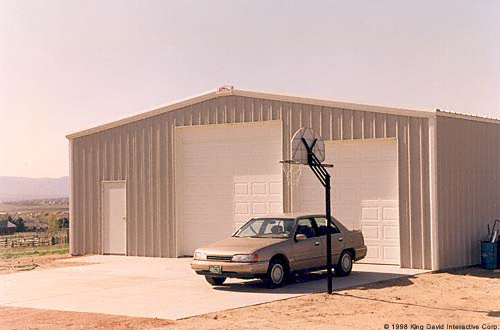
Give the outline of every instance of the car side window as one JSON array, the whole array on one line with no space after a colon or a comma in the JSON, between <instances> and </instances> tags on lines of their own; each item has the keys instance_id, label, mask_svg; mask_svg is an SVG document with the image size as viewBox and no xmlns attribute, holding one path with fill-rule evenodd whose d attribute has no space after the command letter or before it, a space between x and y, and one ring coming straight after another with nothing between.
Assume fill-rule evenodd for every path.
<instances>
[{"instance_id":1,"label":"car side window","mask_svg":"<svg viewBox=\"0 0 500 330\"><path fill-rule=\"evenodd\" d=\"M327 234L327 219L324 217L315 217L315 221L318 229L318 236L323 236ZM333 221L331 223L331 234L335 234L340 233L340 231Z\"/></svg>"},{"instance_id":2,"label":"car side window","mask_svg":"<svg viewBox=\"0 0 500 330\"><path fill-rule=\"evenodd\" d=\"M314 227L311 219L299 219L297 223L296 234L304 234L307 238L311 238L316 236L315 228Z\"/></svg>"}]
</instances>

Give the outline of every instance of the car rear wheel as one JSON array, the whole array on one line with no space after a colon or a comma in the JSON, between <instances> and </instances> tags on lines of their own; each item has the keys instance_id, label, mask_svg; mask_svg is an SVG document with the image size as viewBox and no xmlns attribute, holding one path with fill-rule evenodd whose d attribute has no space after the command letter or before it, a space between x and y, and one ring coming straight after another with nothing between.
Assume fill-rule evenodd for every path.
<instances>
[{"instance_id":1,"label":"car rear wheel","mask_svg":"<svg viewBox=\"0 0 500 330\"><path fill-rule=\"evenodd\" d=\"M226 278L227 277L221 277L205 276L206 281L209 283L214 286L219 286L223 284L225 282Z\"/></svg>"},{"instance_id":2,"label":"car rear wheel","mask_svg":"<svg viewBox=\"0 0 500 330\"><path fill-rule=\"evenodd\" d=\"M270 288L275 288L283 286L285 284L288 274L287 266L284 262L278 259L275 259L270 262L267 274L265 281Z\"/></svg>"},{"instance_id":3,"label":"car rear wheel","mask_svg":"<svg viewBox=\"0 0 500 330\"><path fill-rule=\"evenodd\" d=\"M338 276L343 277L347 276L351 273L352 269L353 261L351 252L347 251L343 251L340 257L340 259L338 265L335 265L335 272Z\"/></svg>"}]
</instances>

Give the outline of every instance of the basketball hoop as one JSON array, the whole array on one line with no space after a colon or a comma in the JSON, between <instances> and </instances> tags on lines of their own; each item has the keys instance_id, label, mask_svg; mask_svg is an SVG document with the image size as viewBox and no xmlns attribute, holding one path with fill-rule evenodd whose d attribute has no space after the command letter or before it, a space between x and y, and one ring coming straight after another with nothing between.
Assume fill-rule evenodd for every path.
<instances>
[{"instance_id":1,"label":"basketball hoop","mask_svg":"<svg viewBox=\"0 0 500 330\"><path fill-rule=\"evenodd\" d=\"M305 165L309 165L308 151L304 142L310 147L320 163L325 160L325 146L323 141L321 137L311 128L301 128L296 132L292 138L291 143L291 159Z\"/></svg>"},{"instance_id":2,"label":"basketball hoop","mask_svg":"<svg viewBox=\"0 0 500 330\"><path fill-rule=\"evenodd\" d=\"M290 176L290 178L287 176L288 182L295 184L299 182L298 178L293 178L294 168L299 168L299 172L301 167L293 165L307 165L312 171L325 189L325 204L327 223L326 243L327 285L327 292L332 295L333 289L332 261L331 230L332 232L331 220L331 205L330 194L331 190L330 175L325 167L333 167L333 165L321 163L325 160L325 146L321 137L311 128L300 128L293 136L290 143L291 151L291 159L281 161L285 174Z\"/></svg>"},{"instance_id":3,"label":"basketball hoop","mask_svg":"<svg viewBox=\"0 0 500 330\"><path fill-rule=\"evenodd\" d=\"M311 165L311 160L310 158L311 154L308 149L311 149L312 155L316 158L316 162L325 167L334 167L330 164L322 164L325 159L325 145L320 135L315 132L312 128L299 128L293 136L290 142L291 154L291 160L282 160L280 163L291 165L295 164L298 165Z\"/></svg>"}]
</instances>

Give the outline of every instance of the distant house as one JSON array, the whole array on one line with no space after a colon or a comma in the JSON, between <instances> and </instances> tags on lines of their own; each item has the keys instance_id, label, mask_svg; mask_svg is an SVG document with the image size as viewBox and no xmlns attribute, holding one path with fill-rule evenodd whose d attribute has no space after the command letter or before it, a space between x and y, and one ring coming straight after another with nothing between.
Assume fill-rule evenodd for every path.
<instances>
[{"instance_id":1,"label":"distant house","mask_svg":"<svg viewBox=\"0 0 500 330\"><path fill-rule=\"evenodd\" d=\"M48 223L43 221L32 219L27 219L29 220L25 220L25 225L26 231L30 232L41 231L46 231L48 228Z\"/></svg>"},{"instance_id":2,"label":"distant house","mask_svg":"<svg viewBox=\"0 0 500 330\"><path fill-rule=\"evenodd\" d=\"M7 220L0 220L0 235L7 235L12 234L16 232L16 225Z\"/></svg>"}]
</instances>

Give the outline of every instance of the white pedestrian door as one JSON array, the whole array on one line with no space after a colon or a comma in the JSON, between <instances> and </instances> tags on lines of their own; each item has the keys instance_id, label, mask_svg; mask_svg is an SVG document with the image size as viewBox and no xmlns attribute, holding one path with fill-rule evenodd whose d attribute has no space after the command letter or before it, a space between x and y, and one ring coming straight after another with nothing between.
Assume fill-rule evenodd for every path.
<instances>
[{"instance_id":1,"label":"white pedestrian door","mask_svg":"<svg viewBox=\"0 0 500 330\"><path fill-rule=\"evenodd\" d=\"M121 181L116 182L103 182L103 254L126 254L126 183Z\"/></svg>"}]
</instances>

